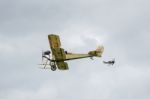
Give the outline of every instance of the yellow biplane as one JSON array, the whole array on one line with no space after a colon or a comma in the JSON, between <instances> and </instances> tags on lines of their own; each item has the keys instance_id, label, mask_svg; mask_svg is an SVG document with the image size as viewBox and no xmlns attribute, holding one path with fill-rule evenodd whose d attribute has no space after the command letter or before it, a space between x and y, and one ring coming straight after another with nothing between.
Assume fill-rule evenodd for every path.
<instances>
[{"instance_id":1,"label":"yellow biplane","mask_svg":"<svg viewBox=\"0 0 150 99\"><path fill-rule=\"evenodd\" d=\"M104 47L103 46L99 46L96 50L92 51L90 51L86 54L78 54L72 53L65 51L62 47L61 49L61 44L59 36L54 34L50 34L49 36L48 34L48 38L50 46L51 52L49 51L42 52L42 61L43 59L47 60L43 63L39 65L43 65L45 66L41 68L46 69L47 69L47 65L51 67L49 68L53 71L54 71L58 68L60 70L68 70L69 68L68 69L68 65L65 61L84 58L91 57L89 58L93 59L93 57L101 57L104 50Z\"/></svg>"}]
</instances>

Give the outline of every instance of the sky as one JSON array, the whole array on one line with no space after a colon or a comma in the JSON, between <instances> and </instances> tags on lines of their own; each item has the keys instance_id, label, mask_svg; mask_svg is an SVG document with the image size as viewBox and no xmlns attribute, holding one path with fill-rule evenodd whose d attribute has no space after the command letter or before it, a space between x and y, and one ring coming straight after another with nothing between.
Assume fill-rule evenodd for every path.
<instances>
[{"instance_id":1,"label":"sky","mask_svg":"<svg viewBox=\"0 0 150 99\"><path fill-rule=\"evenodd\" d=\"M0 0L0 77L0 99L149 99L150 95L150 55L150 48L149 44L150 40L150 10L150 0ZM102 58L94 58L94 60L90 60L89 58L80 60L68 61L69 69L68 71L55 71L39 69L37 64L41 63L41 54L42 50L49 50L49 45L47 37L48 34L56 34L60 36L62 47L69 52L86 53L91 50L96 49L98 45L103 45L105 49ZM114 59L115 57L116 63L112 66L105 65L102 61Z\"/></svg>"}]
</instances>

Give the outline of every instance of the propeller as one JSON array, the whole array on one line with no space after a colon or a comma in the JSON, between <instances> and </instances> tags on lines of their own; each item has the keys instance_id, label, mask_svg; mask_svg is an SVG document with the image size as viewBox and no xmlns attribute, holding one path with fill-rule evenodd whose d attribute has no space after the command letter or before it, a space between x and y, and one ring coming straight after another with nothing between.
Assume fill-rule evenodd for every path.
<instances>
[{"instance_id":1,"label":"propeller","mask_svg":"<svg viewBox=\"0 0 150 99\"><path fill-rule=\"evenodd\" d=\"M43 61L44 56L43 58L44 54L44 53L42 49L42 63Z\"/></svg>"}]
</instances>

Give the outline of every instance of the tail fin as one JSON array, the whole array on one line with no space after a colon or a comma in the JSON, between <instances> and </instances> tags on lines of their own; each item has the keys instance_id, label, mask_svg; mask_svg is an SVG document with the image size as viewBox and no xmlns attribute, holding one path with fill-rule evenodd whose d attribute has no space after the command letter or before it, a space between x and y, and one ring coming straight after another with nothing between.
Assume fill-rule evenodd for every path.
<instances>
[{"instance_id":1,"label":"tail fin","mask_svg":"<svg viewBox=\"0 0 150 99\"><path fill-rule=\"evenodd\" d=\"M102 46L98 46L96 50L92 51L91 50L88 54L92 56L101 57L103 52L104 52L104 47Z\"/></svg>"},{"instance_id":2,"label":"tail fin","mask_svg":"<svg viewBox=\"0 0 150 99\"><path fill-rule=\"evenodd\" d=\"M97 56L100 57L101 57L104 51L104 47L102 46L98 46L96 50Z\"/></svg>"}]
</instances>

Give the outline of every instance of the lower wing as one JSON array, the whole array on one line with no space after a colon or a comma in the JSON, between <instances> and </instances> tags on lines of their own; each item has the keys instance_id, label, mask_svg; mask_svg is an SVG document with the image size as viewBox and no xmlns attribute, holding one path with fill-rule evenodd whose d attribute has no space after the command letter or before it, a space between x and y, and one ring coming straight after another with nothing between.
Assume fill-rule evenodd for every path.
<instances>
[{"instance_id":1,"label":"lower wing","mask_svg":"<svg viewBox=\"0 0 150 99\"><path fill-rule=\"evenodd\" d=\"M60 62L56 62L58 69L63 70L68 70L69 68L67 63L63 61L58 61Z\"/></svg>"}]
</instances>

